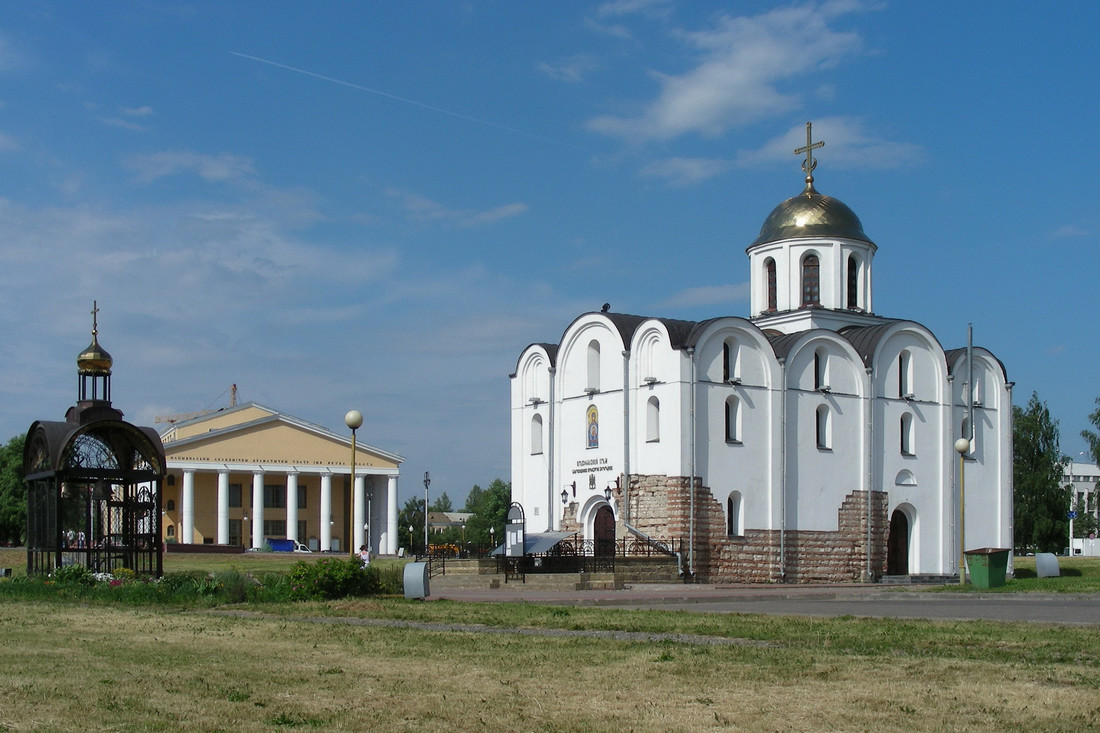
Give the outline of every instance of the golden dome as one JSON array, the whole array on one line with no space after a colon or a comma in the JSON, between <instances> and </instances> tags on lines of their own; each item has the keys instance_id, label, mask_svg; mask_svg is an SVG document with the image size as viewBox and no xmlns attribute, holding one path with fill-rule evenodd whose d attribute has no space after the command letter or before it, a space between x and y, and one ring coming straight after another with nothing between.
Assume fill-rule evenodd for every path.
<instances>
[{"instance_id":1,"label":"golden dome","mask_svg":"<svg viewBox=\"0 0 1100 733\"><path fill-rule=\"evenodd\" d=\"M799 195L788 199L776 206L764 222L759 235L750 247L785 239L800 238L842 238L861 241L874 244L864 232L860 220L849 207L837 199L819 194L814 188L811 177L807 182L805 190Z\"/></svg>"},{"instance_id":2,"label":"golden dome","mask_svg":"<svg viewBox=\"0 0 1100 733\"><path fill-rule=\"evenodd\" d=\"M82 351L77 358L78 370L82 373L99 373L110 374L113 360L110 354L98 344L97 338L94 334L91 344Z\"/></svg>"}]
</instances>

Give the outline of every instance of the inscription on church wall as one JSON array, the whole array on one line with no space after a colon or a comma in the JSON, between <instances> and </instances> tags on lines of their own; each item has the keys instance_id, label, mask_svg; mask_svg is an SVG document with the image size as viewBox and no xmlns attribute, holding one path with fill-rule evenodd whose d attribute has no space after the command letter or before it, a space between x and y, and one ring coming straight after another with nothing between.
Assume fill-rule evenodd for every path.
<instances>
[{"instance_id":1,"label":"inscription on church wall","mask_svg":"<svg viewBox=\"0 0 1100 733\"><path fill-rule=\"evenodd\" d=\"M579 474L605 472L613 472L615 469L607 458L591 458L578 460L575 467L572 471L573 474Z\"/></svg>"}]
</instances>

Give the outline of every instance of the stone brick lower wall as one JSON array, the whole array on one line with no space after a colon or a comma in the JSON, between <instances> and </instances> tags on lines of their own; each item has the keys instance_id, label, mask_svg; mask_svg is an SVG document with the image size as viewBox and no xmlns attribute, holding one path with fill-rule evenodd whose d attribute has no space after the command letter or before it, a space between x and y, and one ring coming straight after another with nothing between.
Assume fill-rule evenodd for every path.
<instances>
[{"instance_id":1,"label":"stone brick lower wall","mask_svg":"<svg viewBox=\"0 0 1100 733\"><path fill-rule=\"evenodd\" d=\"M731 583L758 582L848 582L872 580L884 574L889 523L887 517L888 495L884 492L871 492L870 553L868 558L868 495L863 491L849 492L838 508L838 531L827 531L746 529L741 536L727 536L725 510L708 488L696 484L693 564L696 579L702 582ZM631 476L630 485L630 516L632 525L652 536L682 538L686 543L690 533L691 499L687 477L649 476Z\"/></svg>"}]
</instances>

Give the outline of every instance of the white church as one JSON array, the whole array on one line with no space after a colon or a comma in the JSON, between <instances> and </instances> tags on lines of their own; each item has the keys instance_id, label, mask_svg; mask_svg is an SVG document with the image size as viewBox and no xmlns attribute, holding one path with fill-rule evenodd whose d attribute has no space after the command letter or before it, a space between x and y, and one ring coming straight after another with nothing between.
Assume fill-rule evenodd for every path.
<instances>
[{"instance_id":1,"label":"white church","mask_svg":"<svg viewBox=\"0 0 1100 733\"><path fill-rule=\"evenodd\" d=\"M750 317L725 316L697 322L614 313L608 307L576 317L557 343L534 343L523 350L511 379L512 499L523 507L528 533L576 533L595 542L632 537L652 538L680 548L685 574L704 582L853 582L908 575L949 576L957 574L966 550L1012 547L1012 384L998 358L978 347L943 348L936 336L918 322L876 315L873 308L873 260L877 248L850 207L814 189L814 148L808 123L804 165L805 189L774 208L747 249L751 282Z\"/></svg>"}]
</instances>

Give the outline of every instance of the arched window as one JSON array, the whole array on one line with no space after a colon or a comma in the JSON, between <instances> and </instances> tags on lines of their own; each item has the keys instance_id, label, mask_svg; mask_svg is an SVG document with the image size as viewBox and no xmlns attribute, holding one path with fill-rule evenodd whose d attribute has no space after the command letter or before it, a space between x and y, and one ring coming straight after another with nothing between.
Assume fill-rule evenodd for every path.
<instances>
[{"instance_id":1,"label":"arched window","mask_svg":"<svg viewBox=\"0 0 1100 733\"><path fill-rule=\"evenodd\" d=\"M906 412L901 416L900 423L900 451L902 455L910 456L914 455L913 444L913 414Z\"/></svg>"},{"instance_id":2,"label":"arched window","mask_svg":"<svg viewBox=\"0 0 1100 733\"><path fill-rule=\"evenodd\" d=\"M819 259L816 255L810 254L805 257L802 264L802 307L815 307L820 306L820 264Z\"/></svg>"},{"instance_id":3,"label":"arched window","mask_svg":"<svg viewBox=\"0 0 1100 733\"><path fill-rule=\"evenodd\" d=\"M594 340L589 343L587 353L587 371L588 381L586 391L598 392L600 388L600 345L598 341Z\"/></svg>"},{"instance_id":4,"label":"arched window","mask_svg":"<svg viewBox=\"0 0 1100 733\"><path fill-rule=\"evenodd\" d=\"M819 449L831 449L831 419L829 407L823 404L818 407L816 411L816 444Z\"/></svg>"},{"instance_id":5,"label":"arched window","mask_svg":"<svg viewBox=\"0 0 1100 733\"><path fill-rule=\"evenodd\" d=\"M767 293L766 294L767 300L766 311L773 312L777 310L777 285L776 264L774 259L768 258L765 262L765 269Z\"/></svg>"},{"instance_id":6,"label":"arched window","mask_svg":"<svg viewBox=\"0 0 1100 733\"><path fill-rule=\"evenodd\" d=\"M730 536L742 536L744 532L743 521L743 510L741 493L737 491L732 491L727 499L727 534Z\"/></svg>"},{"instance_id":7,"label":"arched window","mask_svg":"<svg viewBox=\"0 0 1100 733\"><path fill-rule=\"evenodd\" d=\"M175 529L175 525L171 524L166 524L166 535L168 539L174 538L176 534Z\"/></svg>"},{"instance_id":8,"label":"arched window","mask_svg":"<svg viewBox=\"0 0 1100 733\"><path fill-rule=\"evenodd\" d=\"M539 455L543 453L543 421L541 415L537 414L531 419L530 441L530 451L531 455Z\"/></svg>"},{"instance_id":9,"label":"arched window","mask_svg":"<svg viewBox=\"0 0 1100 733\"><path fill-rule=\"evenodd\" d=\"M660 438L660 410L659 401L656 396L652 396L647 400L646 423L646 442L659 442Z\"/></svg>"},{"instance_id":10,"label":"arched window","mask_svg":"<svg viewBox=\"0 0 1100 733\"><path fill-rule=\"evenodd\" d=\"M722 378L724 382L729 382L732 380L739 380L740 376L740 349L735 339L728 339L723 345L723 373Z\"/></svg>"},{"instance_id":11,"label":"arched window","mask_svg":"<svg viewBox=\"0 0 1100 733\"><path fill-rule=\"evenodd\" d=\"M741 410L739 397L734 396L729 396L725 403L725 438L728 443L741 443Z\"/></svg>"},{"instance_id":12,"label":"arched window","mask_svg":"<svg viewBox=\"0 0 1100 733\"><path fill-rule=\"evenodd\" d=\"M900 351L898 362L898 398L906 398L907 394L911 398L913 391L911 382L912 374L912 361L910 352L907 350Z\"/></svg>"},{"instance_id":13,"label":"arched window","mask_svg":"<svg viewBox=\"0 0 1100 733\"><path fill-rule=\"evenodd\" d=\"M175 501L171 499L166 501L165 507L166 511L175 511Z\"/></svg>"},{"instance_id":14,"label":"arched window","mask_svg":"<svg viewBox=\"0 0 1100 733\"><path fill-rule=\"evenodd\" d=\"M827 355L823 348L814 351L814 390L821 390L828 389L827 359Z\"/></svg>"},{"instance_id":15,"label":"arched window","mask_svg":"<svg viewBox=\"0 0 1100 733\"><path fill-rule=\"evenodd\" d=\"M859 275L858 260L854 255L850 255L848 259L847 284L847 308L852 309L858 308L858 291Z\"/></svg>"}]
</instances>

